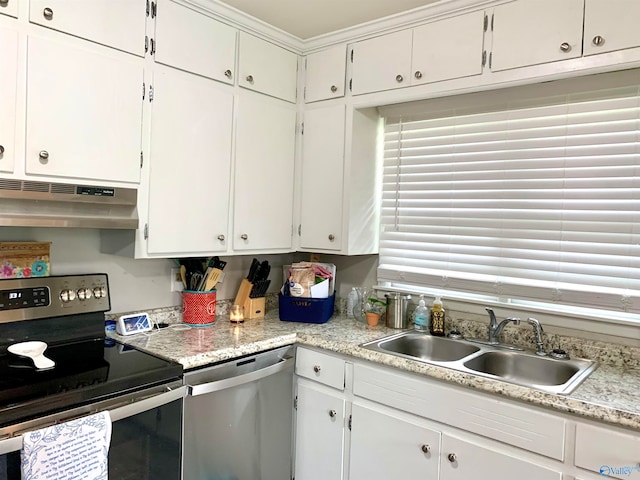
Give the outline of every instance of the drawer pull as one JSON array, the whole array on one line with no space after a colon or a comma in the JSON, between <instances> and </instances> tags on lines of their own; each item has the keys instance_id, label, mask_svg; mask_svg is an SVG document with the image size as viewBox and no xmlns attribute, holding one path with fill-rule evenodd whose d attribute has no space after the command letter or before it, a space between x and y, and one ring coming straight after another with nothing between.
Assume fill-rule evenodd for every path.
<instances>
[{"instance_id":1,"label":"drawer pull","mask_svg":"<svg viewBox=\"0 0 640 480\"><path fill-rule=\"evenodd\" d=\"M423 444L421 447L422 452L425 453L425 454L430 452L430 446L426 444Z\"/></svg>"},{"instance_id":2,"label":"drawer pull","mask_svg":"<svg viewBox=\"0 0 640 480\"><path fill-rule=\"evenodd\" d=\"M338 90L336 85L332 85L330 88L330 89L332 93L336 93L337 91Z\"/></svg>"},{"instance_id":3,"label":"drawer pull","mask_svg":"<svg viewBox=\"0 0 640 480\"><path fill-rule=\"evenodd\" d=\"M571 51L571 46L569 43L565 42L560 45L560 50L565 53L567 53Z\"/></svg>"},{"instance_id":4,"label":"drawer pull","mask_svg":"<svg viewBox=\"0 0 640 480\"><path fill-rule=\"evenodd\" d=\"M329 411L329 414L330 418L335 418L337 414L336 410L333 409Z\"/></svg>"},{"instance_id":5,"label":"drawer pull","mask_svg":"<svg viewBox=\"0 0 640 480\"><path fill-rule=\"evenodd\" d=\"M316 373L320 373L321 369L322 368L318 365L316 365L313 367L313 371Z\"/></svg>"},{"instance_id":6,"label":"drawer pull","mask_svg":"<svg viewBox=\"0 0 640 480\"><path fill-rule=\"evenodd\" d=\"M449 453L447 457L448 461L452 463L455 463L457 461L457 457L456 454L452 453Z\"/></svg>"},{"instance_id":7,"label":"drawer pull","mask_svg":"<svg viewBox=\"0 0 640 480\"><path fill-rule=\"evenodd\" d=\"M43 13L44 18L48 20L51 20L53 17L53 11L51 8L47 7L48 8L44 8Z\"/></svg>"}]
</instances>

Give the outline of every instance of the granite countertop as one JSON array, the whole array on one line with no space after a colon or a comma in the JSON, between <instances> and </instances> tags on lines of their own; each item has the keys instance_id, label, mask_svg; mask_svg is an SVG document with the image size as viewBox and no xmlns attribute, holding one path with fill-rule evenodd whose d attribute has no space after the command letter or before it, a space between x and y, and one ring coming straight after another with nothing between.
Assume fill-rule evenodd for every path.
<instances>
[{"instance_id":1,"label":"granite countertop","mask_svg":"<svg viewBox=\"0 0 640 480\"><path fill-rule=\"evenodd\" d=\"M241 324L232 324L226 315L219 315L215 325L207 327L190 327L178 322L149 335L141 334L130 337L113 336L121 341L153 354L181 363L187 370L294 343L315 347L384 365L480 391L558 411L606 422L640 431L640 403L637 398L640 387L640 369L634 366L602 364L570 395L557 395L424 363L405 359L388 354L370 351L358 346L364 342L374 340L399 332L382 326L370 327L360 321L336 315L325 324L311 324L280 321L276 312L267 312L266 318L248 320Z\"/></svg>"}]
</instances>

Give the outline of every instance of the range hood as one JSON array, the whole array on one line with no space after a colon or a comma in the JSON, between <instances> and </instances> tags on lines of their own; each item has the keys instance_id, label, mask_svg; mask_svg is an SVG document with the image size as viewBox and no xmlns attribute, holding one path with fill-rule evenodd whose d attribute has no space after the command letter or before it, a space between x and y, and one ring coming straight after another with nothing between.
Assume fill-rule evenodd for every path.
<instances>
[{"instance_id":1,"label":"range hood","mask_svg":"<svg viewBox=\"0 0 640 480\"><path fill-rule=\"evenodd\" d=\"M60 227L123 229L138 229L137 189L89 186L8 179L0 179L0 226Z\"/></svg>"}]
</instances>

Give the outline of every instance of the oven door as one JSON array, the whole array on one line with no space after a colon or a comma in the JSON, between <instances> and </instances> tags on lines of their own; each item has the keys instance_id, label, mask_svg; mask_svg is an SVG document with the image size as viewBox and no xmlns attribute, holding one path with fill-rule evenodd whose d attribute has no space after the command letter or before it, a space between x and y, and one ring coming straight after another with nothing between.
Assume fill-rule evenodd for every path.
<instances>
[{"instance_id":1,"label":"oven door","mask_svg":"<svg viewBox=\"0 0 640 480\"><path fill-rule=\"evenodd\" d=\"M108 457L109 478L121 480L150 480L154 479L179 480L181 475L183 398L186 390L179 381L174 384L148 389L112 399L76 408L27 422L0 429L0 480L21 480L20 461L20 451L22 447L22 437L24 433L105 410L109 412L112 423L112 431Z\"/></svg>"}]
</instances>

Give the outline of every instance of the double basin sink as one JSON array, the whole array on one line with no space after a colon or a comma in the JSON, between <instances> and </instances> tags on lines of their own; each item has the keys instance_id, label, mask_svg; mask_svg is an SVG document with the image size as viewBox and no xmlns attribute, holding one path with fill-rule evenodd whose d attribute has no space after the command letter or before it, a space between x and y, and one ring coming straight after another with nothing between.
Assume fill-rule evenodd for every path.
<instances>
[{"instance_id":1,"label":"double basin sink","mask_svg":"<svg viewBox=\"0 0 640 480\"><path fill-rule=\"evenodd\" d=\"M453 369L462 372L481 376L558 394L569 394L593 372L598 365L594 362L582 359L557 359L523 351L508 350L499 346L480 344L465 340L457 340L432 336L423 332L409 331L362 344L366 349Z\"/></svg>"}]
</instances>

